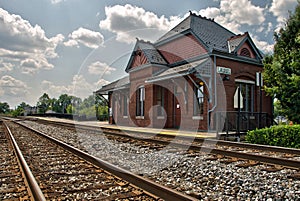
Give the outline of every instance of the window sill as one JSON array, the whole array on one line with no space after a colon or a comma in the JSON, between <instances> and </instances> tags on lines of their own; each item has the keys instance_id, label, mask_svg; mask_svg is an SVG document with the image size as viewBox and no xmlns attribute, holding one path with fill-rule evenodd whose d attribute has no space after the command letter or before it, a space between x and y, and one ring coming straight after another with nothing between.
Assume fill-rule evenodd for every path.
<instances>
[{"instance_id":1,"label":"window sill","mask_svg":"<svg viewBox=\"0 0 300 201\"><path fill-rule=\"evenodd\" d=\"M203 116L193 116L192 119L195 120L203 120L204 119Z\"/></svg>"},{"instance_id":2,"label":"window sill","mask_svg":"<svg viewBox=\"0 0 300 201\"><path fill-rule=\"evenodd\" d=\"M129 117L127 116L123 116L124 119L127 119Z\"/></svg>"},{"instance_id":3,"label":"window sill","mask_svg":"<svg viewBox=\"0 0 300 201\"><path fill-rule=\"evenodd\" d=\"M136 119L144 119L144 116L136 116Z\"/></svg>"},{"instance_id":4,"label":"window sill","mask_svg":"<svg viewBox=\"0 0 300 201\"><path fill-rule=\"evenodd\" d=\"M157 119L165 119L165 117L163 116L157 116Z\"/></svg>"}]
</instances>

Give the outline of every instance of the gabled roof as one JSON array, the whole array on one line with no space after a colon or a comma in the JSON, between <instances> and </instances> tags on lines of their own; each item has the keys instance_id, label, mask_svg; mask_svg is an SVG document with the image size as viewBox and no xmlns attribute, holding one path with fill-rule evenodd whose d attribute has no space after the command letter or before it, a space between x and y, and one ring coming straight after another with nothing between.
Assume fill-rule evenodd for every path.
<instances>
[{"instance_id":1,"label":"gabled roof","mask_svg":"<svg viewBox=\"0 0 300 201\"><path fill-rule=\"evenodd\" d=\"M148 41L140 40L138 38L132 53L129 61L125 70L127 72L128 72L131 66L137 51L142 51L143 53L147 59L147 63L154 64L159 64L166 65L167 63L166 61L160 53L156 48L155 45Z\"/></svg>"},{"instance_id":2,"label":"gabled roof","mask_svg":"<svg viewBox=\"0 0 300 201\"><path fill-rule=\"evenodd\" d=\"M232 37L229 39L228 40L229 52L232 53L237 53L237 52L241 47L244 43L248 42L252 49L254 51L258 58L262 59L263 57L262 53L260 51L255 45L250 36L248 32L243 33L245 34L240 34Z\"/></svg>"},{"instance_id":3,"label":"gabled roof","mask_svg":"<svg viewBox=\"0 0 300 201\"><path fill-rule=\"evenodd\" d=\"M228 40L229 51L230 53L238 51L237 50L237 48L247 36L246 32L245 34L241 35L240 34L235 36L233 36L230 38Z\"/></svg>"},{"instance_id":4,"label":"gabled roof","mask_svg":"<svg viewBox=\"0 0 300 201\"><path fill-rule=\"evenodd\" d=\"M204 46L206 46L209 51L216 50L228 52L227 39L236 35L230 31L217 23L212 19L208 19L208 18L196 15L197 14L190 13L190 16L185 19L171 30L159 39L155 44L160 45L169 40L173 37L177 35L183 34L189 32L193 33L198 39L198 40L202 42Z\"/></svg>"},{"instance_id":5,"label":"gabled roof","mask_svg":"<svg viewBox=\"0 0 300 201\"><path fill-rule=\"evenodd\" d=\"M172 38L172 37L177 35L188 30L190 30L191 26L191 17L188 17L186 18L172 29L169 31L156 41L156 45L157 44L167 39Z\"/></svg>"}]
</instances>

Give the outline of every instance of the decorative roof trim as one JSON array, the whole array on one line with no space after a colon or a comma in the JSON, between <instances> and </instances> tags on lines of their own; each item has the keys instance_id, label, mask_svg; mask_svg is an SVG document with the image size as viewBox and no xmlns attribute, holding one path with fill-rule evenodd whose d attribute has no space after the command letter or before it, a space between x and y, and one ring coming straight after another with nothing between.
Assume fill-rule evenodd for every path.
<instances>
[{"instance_id":1,"label":"decorative roof trim","mask_svg":"<svg viewBox=\"0 0 300 201\"><path fill-rule=\"evenodd\" d=\"M135 56L136 56L136 52L138 48L138 44L139 40L140 39L136 38L137 39L136 43L132 52L129 60L125 69L125 72L129 73L127 72L129 71Z\"/></svg>"},{"instance_id":2,"label":"decorative roof trim","mask_svg":"<svg viewBox=\"0 0 300 201\"><path fill-rule=\"evenodd\" d=\"M154 43L156 47L157 46L158 47L170 42L177 39L190 33L191 33L191 29L189 29L191 28L187 29L181 32L177 32L177 33L167 38L160 41ZM170 33L172 31L171 29Z\"/></svg>"},{"instance_id":3,"label":"decorative roof trim","mask_svg":"<svg viewBox=\"0 0 300 201\"><path fill-rule=\"evenodd\" d=\"M172 68L168 69L165 71L153 77L152 77L145 81L146 83L150 83L154 82L161 81L174 78L181 77L193 73L195 69L206 64L209 60L209 58L204 58L204 59L192 62L193 63L188 63ZM165 75L160 75L163 74L167 71L172 71Z\"/></svg>"},{"instance_id":4,"label":"decorative roof trim","mask_svg":"<svg viewBox=\"0 0 300 201\"><path fill-rule=\"evenodd\" d=\"M161 67L166 68L167 66L167 65L152 63L148 63L143 65L142 65L137 68L133 68L128 70L128 71L125 72L129 73L139 71L149 67Z\"/></svg>"},{"instance_id":5,"label":"decorative roof trim","mask_svg":"<svg viewBox=\"0 0 300 201\"><path fill-rule=\"evenodd\" d=\"M210 52L210 56L215 56L223 58L232 60L242 62L251 64L256 65L263 67L263 63L258 61L257 59L256 59L245 57L238 56L234 54L230 53L222 52L215 50L211 53Z\"/></svg>"},{"instance_id":6,"label":"decorative roof trim","mask_svg":"<svg viewBox=\"0 0 300 201\"><path fill-rule=\"evenodd\" d=\"M260 59L264 58L263 57L258 49L252 40L248 32L246 32L242 35L237 35L237 37L233 37L227 40L229 41L233 39L235 39L239 37L245 37L240 43L239 45L235 47L235 49L231 52L233 53L237 53L238 51L242 46L242 45L248 41L250 45L250 46L255 53L258 57Z\"/></svg>"},{"instance_id":7,"label":"decorative roof trim","mask_svg":"<svg viewBox=\"0 0 300 201\"><path fill-rule=\"evenodd\" d=\"M130 71L132 64L134 61L135 55L136 57L136 53L139 49L143 53L147 61L147 64L162 64L160 65L168 64L163 56L153 43L152 43L148 41L141 40L137 38L136 38L137 40L135 45L128 62L126 67L125 72L129 73L128 72ZM154 52L161 57L161 63L155 62L151 59L153 58L149 58L149 56L146 52L147 49L143 48L143 44L146 44L150 46L149 50L153 50L153 52Z\"/></svg>"}]
</instances>

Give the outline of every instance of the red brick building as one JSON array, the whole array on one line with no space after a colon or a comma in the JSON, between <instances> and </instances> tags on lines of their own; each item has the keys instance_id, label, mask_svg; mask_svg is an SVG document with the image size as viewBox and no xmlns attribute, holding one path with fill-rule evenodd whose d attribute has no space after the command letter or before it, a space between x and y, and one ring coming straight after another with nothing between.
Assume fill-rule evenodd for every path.
<instances>
[{"instance_id":1,"label":"red brick building","mask_svg":"<svg viewBox=\"0 0 300 201\"><path fill-rule=\"evenodd\" d=\"M266 96L259 86L258 74L263 71L262 54L255 45L247 32L241 35L237 35L218 24L213 20L190 13L190 15L170 31L153 43L137 39L135 46L126 68L127 76L103 87L95 93L101 95L109 95L109 123L113 124L145 127L174 128L205 130L235 130L252 129L259 126L261 127L269 124L268 118L272 113L272 98Z\"/></svg>"}]
</instances>

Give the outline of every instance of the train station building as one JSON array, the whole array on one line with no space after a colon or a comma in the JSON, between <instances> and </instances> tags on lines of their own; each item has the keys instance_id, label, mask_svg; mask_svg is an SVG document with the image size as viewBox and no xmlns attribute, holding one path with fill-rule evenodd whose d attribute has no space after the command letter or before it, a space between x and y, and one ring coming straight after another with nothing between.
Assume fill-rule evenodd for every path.
<instances>
[{"instance_id":1,"label":"train station building","mask_svg":"<svg viewBox=\"0 0 300 201\"><path fill-rule=\"evenodd\" d=\"M256 46L248 33L236 35L220 25L213 20L191 13L190 15L154 43L138 39L133 50L125 70L128 75L109 84L104 86L94 93L102 96L108 94L109 118L109 123L114 124L130 126L162 128L171 128L194 129L203 131L227 129L231 130L244 129L248 130L269 125L272 118L272 97L268 97L263 90L261 73L263 69L263 54Z\"/></svg>"}]
</instances>

